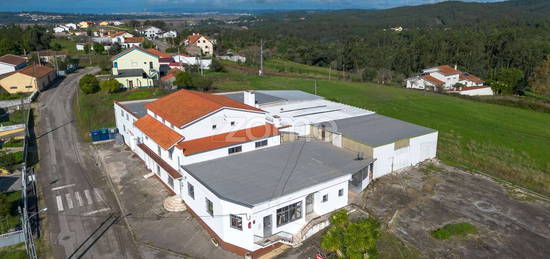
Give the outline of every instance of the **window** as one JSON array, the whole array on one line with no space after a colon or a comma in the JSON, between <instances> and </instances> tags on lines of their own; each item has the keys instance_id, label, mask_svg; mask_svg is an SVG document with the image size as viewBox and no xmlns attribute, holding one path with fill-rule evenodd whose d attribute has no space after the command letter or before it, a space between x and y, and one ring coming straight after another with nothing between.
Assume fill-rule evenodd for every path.
<instances>
[{"instance_id":1,"label":"window","mask_svg":"<svg viewBox=\"0 0 550 259\"><path fill-rule=\"evenodd\" d=\"M268 140L266 139L267 140L263 140L261 141L255 142L255 146L256 148L263 147L268 145Z\"/></svg>"},{"instance_id":2,"label":"window","mask_svg":"<svg viewBox=\"0 0 550 259\"><path fill-rule=\"evenodd\" d=\"M213 203L209 200L206 198L205 197L206 205L206 210L209 215L213 216L214 212L213 214Z\"/></svg>"},{"instance_id":3,"label":"window","mask_svg":"<svg viewBox=\"0 0 550 259\"><path fill-rule=\"evenodd\" d=\"M127 112L126 117L126 119L129 120L129 116Z\"/></svg>"},{"instance_id":4,"label":"window","mask_svg":"<svg viewBox=\"0 0 550 259\"><path fill-rule=\"evenodd\" d=\"M121 110L121 116L124 117L124 112L121 108L120 112Z\"/></svg>"},{"instance_id":5,"label":"window","mask_svg":"<svg viewBox=\"0 0 550 259\"><path fill-rule=\"evenodd\" d=\"M340 189L338 192L338 195L339 197L343 196L344 192L344 189Z\"/></svg>"},{"instance_id":6,"label":"window","mask_svg":"<svg viewBox=\"0 0 550 259\"><path fill-rule=\"evenodd\" d=\"M242 217L231 214L230 217L230 226L233 228L240 230L242 230Z\"/></svg>"},{"instance_id":7,"label":"window","mask_svg":"<svg viewBox=\"0 0 550 259\"><path fill-rule=\"evenodd\" d=\"M237 153L242 151L242 146L237 146L235 147L229 148L228 151L229 154Z\"/></svg>"},{"instance_id":8,"label":"window","mask_svg":"<svg viewBox=\"0 0 550 259\"><path fill-rule=\"evenodd\" d=\"M158 144L157 147L158 155L161 156L161 148Z\"/></svg>"},{"instance_id":9,"label":"window","mask_svg":"<svg viewBox=\"0 0 550 259\"><path fill-rule=\"evenodd\" d=\"M30 86L25 86L25 88L29 88L28 89L33 87L29 85Z\"/></svg>"},{"instance_id":10,"label":"window","mask_svg":"<svg viewBox=\"0 0 550 259\"><path fill-rule=\"evenodd\" d=\"M170 176L168 176L168 183L169 185L173 190L174 186L174 181L172 177Z\"/></svg>"},{"instance_id":11,"label":"window","mask_svg":"<svg viewBox=\"0 0 550 259\"><path fill-rule=\"evenodd\" d=\"M19 87L15 86L11 86L10 89L17 89Z\"/></svg>"},{"instance_id":12,"label":"window","mask_svg":"<svg viewBox=\"0 0 550 259\"><path fill-rule=\"evenodd\" d=\"M156 165L156 172L159 176L161 172L160 171L160 166L158 165Z\"/></svg>"},{"instance_id":13,"label":"window","mask_svg":"<svg viewBox=\"0 0 550 259\"><path fill-rule=\"evenodd\" d=\"M217 125L212 125L212 130L215 130L217 127Z\"/></svg>"},{"instance_id":14,"label":"window","mask_svg":"<svg viewBox=\"0 0 550 259\"><path fill-rule=\"evenodd\" d=\"M297 202L299 203L292 204L281 208L276 210L277 216L277 227L279 227L286 224L297 220L301 218L302 216L302 202Z\"/></svg>"},{"instance_id":15,"label":"window","mask_svg":"<svg viewBox=\"0 0 550 259\"><path fill-rule=\"evenodd\" d=\"M194 186L192 185L188 182L187 185L188 194L192 199L196 198L194 196Z\"/></svg>"},{"instance_id":16,"label":"window","mask_svg":"<svg viewBox=\"0 0 550 259\"><path fill-rule=\"evenodd\" d=\"M173 155L174 148L173 148L169 150L168 149L169 158L172 159Z\"/></svg>"},{"instance_id":17,"label":"window","mask_svg":"<svg viewBox=\"0 0 550 259\"><path fill-rule=\"evenodd\" d=\"M149 65L150 69L153 69L153 62L149 62Z\"/></svg>"},{"instance_id":18,"label":"window","mask_svg":"<svg viewBox=\"0 0 550 259\"><path fill-rule=\"evenodd\" d=\"M231 121L231 126L235 126L235 121Z\"/></svg>"},{"instance_id":19,"label":"window","mask_svg":"<svg viewBox=\"0 0 550 259\"><path fill-rule=\"evenodd\" d=\"M116 68L118 68L118 62L114 62L114 63L113 67Z\"/></svg>"},{"instance_id":20,"label":"window","mask_svg":"<svg viewBox=\"0 0 550 259\"><path fill-rule=\"evenodd\" d=\"M328 200L328 194L324 194L326 195L323 195L322 200L322 202L327 202Z\"/></svg>"}]
</instances>

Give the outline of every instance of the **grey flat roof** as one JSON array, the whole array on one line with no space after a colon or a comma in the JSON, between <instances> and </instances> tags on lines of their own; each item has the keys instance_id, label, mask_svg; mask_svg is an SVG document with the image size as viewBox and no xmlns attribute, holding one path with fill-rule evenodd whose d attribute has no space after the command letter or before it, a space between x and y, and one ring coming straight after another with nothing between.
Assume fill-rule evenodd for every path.
<instances>
[{"instance_id":1,"label":"grey flat roof","mask_svg":"<svg viewBox=\"0 0 550 259\"><path fill-rule=\"evenodd\" d=\"M145 73L143 69L119 69L118 71L118 75L114 75L112 76L116 78L127 77L141 77Z\"/></svg>"},{"instance_id":2,"label":"grey flat roof","mask_svg":"<svg viewBox=\"0 0 550 259\"><path fill-rule=\"evenodd\" d=\"M325 125L326 129L329 131L342 133L343 136L365 143L371 146L375 147L395 142L402 139L416 137L437 131L432 129L377 114L371 114L362 116L354 117L328 122L317 124L318 126Z\"/></svg>"},{"instance_id":3,"label":"grey flat roof","mask_svg":"<svg viewBox=\"0 0 550 259\"><path fill-rule=\"evenodd\" d=\"M262 104L278 102L283 102L287 100L283 99L266 94L265 94L257 92L255 93L256 103L258 104ZM237 93L233 93L221 94L223 95L230 98L242 103L244 103L244 94L243 92L239 92Z\"/></svg>"},{"instance_id":4,"label":"grey flat roof","mask_svg":"<svg viewBox=\"0 0 550 259\"><path fill-rule=\"evenodd\" d=\"M149 100L129 101L123 102L119 102L119 104L123 106L131 112L138 118L140 118L146 115L147 111L144 105L153 101L157 99L147 99Z\"/></svg>"},{"instance_id":5,"label":"grey flat roof","mask_svg":"<svg viewBox=\"0 0 550 259\"><path fill-rule=\"evenodd\" d=\"M316 100L323 99L322 97L302 91L298 90L260 90L255 92L268 95L286 100L290 102L295 101Z\"/></svg>"},{"instance_id":6,"label":"grey flat roof","mask_svg":"<svg viewBox=\"0 0 550 259\"><path fill-rule=\"evenodd\" d=\"M356 173L370 164L373 160L369 158L362 160L355 160L356 154L352 152L336 147L329 143L314 141L297 140L272 147L189 165L182 167L211 191L222 199L250 207L327 181L344 175Z\"/></svg>"}]
</instances>

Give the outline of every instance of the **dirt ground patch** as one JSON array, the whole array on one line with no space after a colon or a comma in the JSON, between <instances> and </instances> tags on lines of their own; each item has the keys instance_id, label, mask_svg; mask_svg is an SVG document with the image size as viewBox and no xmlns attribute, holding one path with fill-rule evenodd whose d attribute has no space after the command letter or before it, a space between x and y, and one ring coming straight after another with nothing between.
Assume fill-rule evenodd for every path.
<instances>
[{"instance_id":1,"label":"dirt ground patch","mask_svg":"<svg viewBox=\"0 0 550 259\"><path fill-rule=\"evenodd\" d=\"M378 179L365 191L359 205L365 208L369 213L388 225L389 231L421 252L421 257L438 258L546 258L550 253L550 203L539 198L531 196L511 187L506 187L484 176L470 173L434 162L435 164L430 163ZM448 240L437 240L430 235L431 231L450 223L469 222L477 227L480 233L462 238L452 238Z\"/></svg>"}]
</instances>

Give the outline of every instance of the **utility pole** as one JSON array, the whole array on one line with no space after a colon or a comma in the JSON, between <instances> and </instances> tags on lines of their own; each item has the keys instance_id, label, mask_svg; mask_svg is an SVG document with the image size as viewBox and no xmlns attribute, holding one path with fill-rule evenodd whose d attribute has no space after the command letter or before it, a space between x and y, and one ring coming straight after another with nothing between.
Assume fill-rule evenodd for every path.
<instances>
[{"instance_id":1,"label":"utility pole","mask_svg":"<svg viewBox=\"0 0 550 259\"><path fill-rule=\"evenodd\" d=\"M332 67L332 63L329 63L329 82L331 79L331 73Z\"/></svg>"},{"instance_id":2,"label":"utility pole","mask_svg":"<svg viewBox=\"0 0 550 259\"><path fill-rule=\"evenodd\" d=\"M260 67L259 76L263 76L263 69L264 71L263 62L263 39L261 40L260 49Z\"/></svg>"},{"instance_id":3,"label":"utility pole","mask_svg":"<svg viewBox=\"0 0 550 259\"><path fill-rule=\"evenodd\" d=\"M314 83L314 94L317 95L317 81L315 78Z\"/></svg>"}]
</instances>

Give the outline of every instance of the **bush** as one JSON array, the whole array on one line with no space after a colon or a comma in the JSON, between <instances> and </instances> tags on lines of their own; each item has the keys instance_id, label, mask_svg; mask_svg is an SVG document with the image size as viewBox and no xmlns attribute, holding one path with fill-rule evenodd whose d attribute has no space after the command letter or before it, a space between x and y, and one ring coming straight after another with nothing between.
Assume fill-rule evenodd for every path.
<instances>
[{"instance_id":1,"label":"bush","mask_svg":"<svg viewBox=\"0 0 550 259\"><path fill-rule=\"evenodd\" d=\"M121 89L122 84L117 81L118 80L113 79L109 79L100 82L100 86L101 90L106 92L109 93L115 93L120 91Z\"/></svg>"},{"instance_id":2,"label":"bush","mask_svg":"<svg viewBox=\"0 0 550 259\"><path fill-rule=\"evenodd\" d=\"M92 94L97 92L100 90L99 83L99 82L95 76L91 74L86 74L80 79L79 84L81 90L86 94Z\"/></svg>"},{"instance_id":3,"label":"bush","mask_svg":"<svg viewBox=\"0 0 550 259\"><path fill-rule=\"evenodd\" d=\"M226 72L226 71L222 63L217 59L212 59L212 62L210 66L210 70L214 72Z\"/></svg>"},{"instance_id":4,"label":"bush","mask_svg":"<svg viewBox=\"0 0 550 259\"><path fill-rule=\"evenodd\" d=\"M203 77L197 76L192 78L194 88L204 91L209 91L211 88L213 83L214 82L210 80Z\"/></svg>"},{"instance_id":5,"label":"bush","mask_svg":"<svg viewBox=\"0 0 550 259\"><path fill-rule=\"evenodd\" d=\"M192 76L188 73L187 72L183 72L178 74L177 73L175 80L173 84L177 86L180 89L184 88L186 89L190 89L194 88Z\"/></svg>"},{"instance_id":6,"label":"bush","mask_svg":"<svg viewBox=\"0 0 550 259\"><path fill-rule=\"evenodd\" d=\"M478 232L477 228L473 225L469 223L465 222L461 223L453 224L448 224L441 228L435 230L431 232L432 237L436 238L437 239L444 240L448 239L453 236L465 236L469 234L473 234L478 233Z\"/></svg>"},{"instance_id":7,"label":"bush","mask_svg":"<svg viewBox=\"0 0 550 259\"><path fill-rule=\"evenodd\" d=\"M22 152L8 153L4 152L0 153L0 168L9 169L16 165L17 165L23 162L24 158L23 156L23 152L21 151Z\"/></svg>"}]
</instances>

